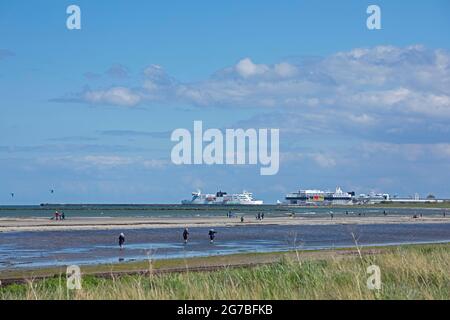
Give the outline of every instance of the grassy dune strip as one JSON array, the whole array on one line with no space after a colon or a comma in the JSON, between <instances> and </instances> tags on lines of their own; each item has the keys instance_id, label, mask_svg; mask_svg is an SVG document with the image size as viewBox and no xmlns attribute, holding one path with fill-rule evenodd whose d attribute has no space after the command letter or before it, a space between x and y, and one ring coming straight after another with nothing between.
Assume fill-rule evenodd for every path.
<instances>
[{"instance_id":1,"label":"grassy dune strip","mask_svg":"<svg viewBox=\"0 0 450 320\"><path fill-rule=\"evenodd\" d=\"M107 277L118 276L128 274L146 274L150 273L157 274L172 272L180 272L210 270L243 266L252 266L279 262L285 259L300 259L304 260L321 259L325 257L345 255L355 255L359 251L351 249L336 249L332 250L312 250L297 252L286 252L244 253L199 257L153 260L108 264L86 265L81 267L83 275L93 275ZM0 272L0 280L5 284L17 282L25 282L29 280L40 280L46 278L57 277L65 274L66 270L65 266L57 267L30 269L24 269L8 270ZM361 252L370 253L375 253L380 250L365 248Z\"/></svg>"},{"instance_id":2,"label":"grassy dune strip","mask_svg":"<svg viewBox=\"0 0 450 320\"><path fill-rule=\"evenodd\" d=\"M82 290L74 291L67 291L64 276L38 281L31 281L25 284L14 284L0 288L0 299L450 299L450 245L444 245L408 246L391 248L378 254L363 252L359 255L327 255L310 259L302 259L302 253L297 254L283 255L281 260L270 264L253 267L227 268L209 272L187 272L156 275L152 273L131 275L107 278L88 275L83 277ZM381 270L382 287L379 291L367 289L366 282L369 275L366 272L367 266L377 264Z\"/></svg>"}]
</instances>

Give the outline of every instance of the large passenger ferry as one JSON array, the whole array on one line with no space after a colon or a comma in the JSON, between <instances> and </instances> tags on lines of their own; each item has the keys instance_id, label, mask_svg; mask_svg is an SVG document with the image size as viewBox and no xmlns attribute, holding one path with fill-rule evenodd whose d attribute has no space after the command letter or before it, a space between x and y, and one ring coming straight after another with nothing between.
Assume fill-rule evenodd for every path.
<instances>
[{"instance_id":1,"label":"large passenger ferry","mask_svg":"<svg viewBox=\"0 0 450 320\"><path fill-rule=\"evenodd\" d=\"M301 190L287 194L285 198L287 203L291 205L321 205L338 204L345 205L352 204L354 192L343 192L341 188L338 186L334 192L330 191L314 190Z\"/></svg>"},{"instance_id":2,"label":"large passenger ferry","mask_svg":"<svg viewBox=\"0 0 450 320\"><path fill-rule=\"evenodd\" d=\"M229 205L262 205L264 201L260 200L255 200L252 193L245 191L240 194L233 194L229 195L225 192L219 191L215 194L202 194L200 190L192 193L192 198L189 200L183 200L181 204L210 205L208 204Z\"/></svg>"}]
</instances>

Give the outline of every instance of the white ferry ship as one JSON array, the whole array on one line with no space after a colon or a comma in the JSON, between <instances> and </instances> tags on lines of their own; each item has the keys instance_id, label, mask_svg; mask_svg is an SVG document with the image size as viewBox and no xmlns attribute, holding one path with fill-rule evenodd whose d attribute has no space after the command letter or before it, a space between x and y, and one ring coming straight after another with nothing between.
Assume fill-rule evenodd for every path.
<instances>
[{"instance_id":1,"label":"white ferry ship","mask_svg":"<svg viewBox=\"0 0 450 320\"><path fill-rule=\"evenodd\" d=\"M188 200L183 200L182 204L207 205L213 204L222 205L262 205L264 201L260 200L255 200L252 193L245 191L240 194L233 194L229 195L225 192L219 191L215 194L202 194L200 190L192 193L192 199Z\"/></svg>"}]
</instances>

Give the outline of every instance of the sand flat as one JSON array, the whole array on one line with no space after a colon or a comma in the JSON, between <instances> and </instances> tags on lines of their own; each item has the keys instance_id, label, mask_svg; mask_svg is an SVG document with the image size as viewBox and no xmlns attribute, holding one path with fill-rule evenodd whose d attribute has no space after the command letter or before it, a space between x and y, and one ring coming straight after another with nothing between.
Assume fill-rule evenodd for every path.
<instances>
[{"instance_id":1,"label":"sand flat","mask_svg":"<svg viewBox=\"0 0 450 320\"><path fill-rule=\"evenodd\" d=\"M108 230L124 228L128 229L151 228L173 228L196 227L222 227L238 225L320 225L347 224L355 224L359 225L366 224L431 223L450 223L450 217L432 217L414 218L407 216L396 216L366 217L360 217L338 216L333 219L326 217L267 217L263 220L259 221L254 218L247 217L243 223L237 218L215 217L169 217L165 218L111 217L88 217L84 218L76 217L67 220L59 221L51 220L47 218L0 218L0 232L35 231L56 231L79 230Z\"/></svg>"}]
</instances>

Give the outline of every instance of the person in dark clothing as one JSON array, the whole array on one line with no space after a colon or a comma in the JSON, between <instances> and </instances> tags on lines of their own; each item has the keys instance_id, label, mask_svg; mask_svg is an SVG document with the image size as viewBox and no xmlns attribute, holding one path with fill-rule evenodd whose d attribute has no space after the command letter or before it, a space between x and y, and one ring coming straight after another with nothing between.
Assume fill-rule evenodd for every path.
<instances>
[{"instance_id":1,"label":"person in dark clothing","mask_svg":"<svg viewBox=\"0 0 450 320\"><path fill-rule=\"evenodd\" d=\"M241 223L245 222L244 221L244 217L242 215L240 219Z\"/></svg>"},{"instance_id":2,"label":"person in dark clothing","mask_svg":"<svg viewBox=\"0 0 450 320\"><path fill-rule=\"evenodd\" d=\"M261 213L261 218L263 221L264 217L264 213Z\"/></svg>"},{"instance_id":3,"label":"person in dark clothing","mask_svg":"<svg viewBox=\"0 0 450 320\"><path fill-rule=\"evenodd\" d=\"M124 233L120 233L119 238L119 245L120 249L123 249L123 246L125 241L125 237Z\"/></svg>"},{"instance_id":4,"label":"person in dark clothing","mask_svg":"<svg viewBox=\"0 0 450 320\"><path fill-rule=\"evenodd\" d=\"M213 243L215 238L215 234L217 233L214 229L210 229L208 233L210 239L210 243Z\"/></svg>"},{"instance_id":5,"label":"person in dark clothing","mask_svg":"<svg viewBox=\"0 0 450 320\"><path fill-rule=\"evenodd\" d=\"M65 220L65 214L63 211L61 214L61 219L64 220Z\"/></svg>"},{"instance_id":6,"label":"person in dark clothing","mask_svg":"<svg viewBox=\"0 0 450 320\"><path fill-rule=\"evenodd\" d=\"M184 242L186 245L188 241L189 231L188 233L188 228L185 228L183 232L183 236Z\"/></svg>"}]
</instances>

